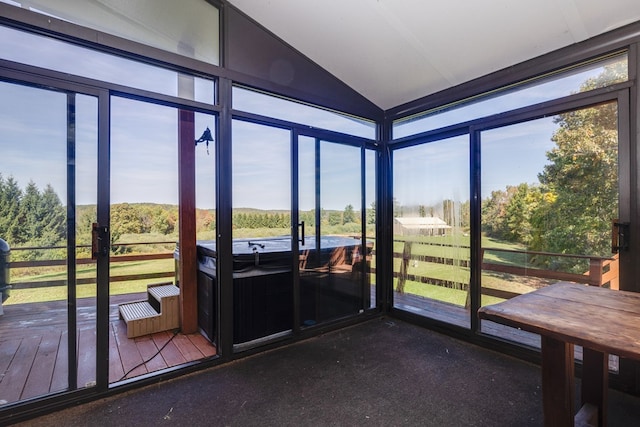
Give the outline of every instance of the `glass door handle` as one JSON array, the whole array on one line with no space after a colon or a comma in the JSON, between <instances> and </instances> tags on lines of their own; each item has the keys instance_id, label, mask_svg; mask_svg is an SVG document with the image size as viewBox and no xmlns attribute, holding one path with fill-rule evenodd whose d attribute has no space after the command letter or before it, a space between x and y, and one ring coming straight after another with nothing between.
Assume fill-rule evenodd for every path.
<instances>
[{"instance_id":1,"label":"glass door handle","mask_svg":"<svg viewBox=\"0 0 640 427\"><path fill-rule=\"evenodd\" d=\"M306 222L302 221L297 225L300 227L301 227L301 238L300 243L301 241L301 246L304 246L305 244L305 223Z\"/></svg>"},{"instance_id":2,"label":"glass door handle","mask_svg":"<svg viewBox=\"0 0 640 427\"><path fill-rule=\"evenodd\" d=\"M92 259L95 260L97 259L99 255L108 255L109 251L109 247L104 243L108 241L108 227L101 226L97 223L92 223Z\"/></svg>"},{"instance_id":3,"label":"glass door handle","mask_svg":"<svg viewBox=\"0 0 640 427\"><path fill-rule=\"evenodd\" d=\"M629 237L630 233L630 222L621 222L616 218L612 223L612 253L618 253L622 250L623 251L629 251L630 239Z\"/></svg>"}]
</instances>

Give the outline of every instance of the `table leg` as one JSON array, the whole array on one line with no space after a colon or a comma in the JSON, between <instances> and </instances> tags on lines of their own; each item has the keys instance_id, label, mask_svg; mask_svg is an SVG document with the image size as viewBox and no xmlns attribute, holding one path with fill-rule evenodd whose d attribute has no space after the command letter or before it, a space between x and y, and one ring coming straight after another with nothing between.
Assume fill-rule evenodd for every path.
<instances>
[{"instance_id":1,"label":"table leg","mask_svg":"<svg viewBox=\"0 0 640 427\"><path fill-rule=\"evenodd\" d=\"M574 426L574 358L573 345L547 336L541 336L542 362L542 388L544 423L545 427L556 426Z\"/></svg>"},{"instance_id":2,"label":"table leg","mask_svg":"<svg viewBox=\"0 0 640 427\"><path fill-rule=\"evenodd\" d=\"M598 426L606 426L606 420L608 377L608 354L587 348L583 348L583 365L582 372L581 401L583 405L588 404L594 405L598 411Z\"/></svg>"}]
</instances>

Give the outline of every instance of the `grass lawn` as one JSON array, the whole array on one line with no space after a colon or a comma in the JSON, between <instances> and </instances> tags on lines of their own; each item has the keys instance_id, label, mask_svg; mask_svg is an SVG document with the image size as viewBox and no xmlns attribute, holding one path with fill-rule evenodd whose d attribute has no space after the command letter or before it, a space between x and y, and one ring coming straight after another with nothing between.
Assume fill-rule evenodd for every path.
<instances>
[{"instance_id":1,"label":"grass lawn","mask_svg":"<svg viewBox=\"0 0 640 427\"><path fill-rule=\"evenodd\" d=\"M411 236L411 255L436 257L462 260L466 261L470 259L469 236ZM439 263L410 260L407 269L406 274L460 283L466 285L470 280L470 269L466 267ZM482 271L482 287L502 290L515 293L526 293L548 283L542 280L529 277L514 276L509 274ZM468 291L407 280L404 289L405 293L416 295L461 306L465 305ZM484 262L518 265L526 265L526 259L524 254L501 252L493 252L486 250L484 257ZM521 245L496 240L484 237L482 244L485 249L491 248L513 250L524 250ZM404 241L409 239L396 236L394 243L394 252L402 253L405 245ZM486 295L482 295L482 305L496 303L502 301L502 299ZM401 259L394 258L394 272L399 274L401 267ZM397 279L394 279L394 289L397 289Z\"/></svg>"},{"instance_id":2,"label":"grass lawn","mask_svg":"<svg viewBox=\"0 0 640 427\"><path fill-rule=\"evenodd\" d=\"M412 255L417 255L466 260L470 259L469 237L461 235L455 236L412 236ZM469 283L470 271L468 267L413 260L409 264L407 274L466 284ZM454 304L464 306L468 291L409 281L405 282L405 292ZM110 266L110 276L132 275L159 272L170 272L174 270L174 259L169 259L120 263L112 262ZM67 286L56 286L43 288L25 289L11 289L11 295L5 304L16 304L67 299ZM530 279L489 272L482 272L482 286L517 293L528 293L540 284ZM12 271L12 283L66 280L66 268L50 268L44 270L20 271L20 277L14 277ZM147 284L173 280L170 278L114 282L110 283L110 295L145 292ZM233 238L286 235L290 229L235 229ZM520 264L519 254L486 252L484 261ZM487 238L483 240L483 247L517 250L524 249L520 246ZM96 296L96 284L77 285L76 291L79 298ZM78 278L90 278L96 275L95 265L79 265L76 273ZM165 236L157 236L153 239L147 237L138 241L134 235L126 237L129 242L171 240ZM402 253L404 246L403 237L396 236L393 252ZM495 297L483 296L483 304L500 301ZM400 271L401 259L395 258L394 269L396 273ZM170 246L165 245L154 249L166 252ZM198 236L205 239L213 236ZM398 285L395 278L394 288Z\"/></svg>"},{"instance_id":3,"label":"grass lawn","mask_svg":"<svg viewBox=\"0 0 640 427\"><path fill-rule=\"evenodd\" d=\"M63 300L67 298L67 286L56 286L27 289L11 289L10 297L4 304L16 304ZM110 276L116 276L151 273L156 272L166 272L174 270L174 259L162 259L145 261L121 263L112 262L110 268ZM110 284L110 295L145 292L147 284L173 280L169 277L167 278L112 282ZM31 282L61 280L66 280L66 271L49 272L43 274L20 278L20 282ZM96 284L77 285L76 292L78 298L92 297L96 296ZM78 278L96 277L96 269L94 265L79 265L76 273Z\"/></svg>"}]
</instances>

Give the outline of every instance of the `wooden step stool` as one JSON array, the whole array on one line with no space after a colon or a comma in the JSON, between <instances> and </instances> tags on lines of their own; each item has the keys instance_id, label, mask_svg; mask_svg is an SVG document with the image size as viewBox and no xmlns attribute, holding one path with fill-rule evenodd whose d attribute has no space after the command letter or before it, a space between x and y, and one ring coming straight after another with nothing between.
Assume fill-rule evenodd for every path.
<instances>
[{"instance_id":1,"label":"wooden step stool","mask_svg":"<svg viewBox=\"0 0 640 427\"><path fill-rule=\"evenodd\" d=\"M123 319L127 327L127 337L132 338L157 332L179 328L179 288L170 283L158 284L148 285L147 290L147 301L136 301L119 305L120 318Z\"/></svg>"}]
</instances>

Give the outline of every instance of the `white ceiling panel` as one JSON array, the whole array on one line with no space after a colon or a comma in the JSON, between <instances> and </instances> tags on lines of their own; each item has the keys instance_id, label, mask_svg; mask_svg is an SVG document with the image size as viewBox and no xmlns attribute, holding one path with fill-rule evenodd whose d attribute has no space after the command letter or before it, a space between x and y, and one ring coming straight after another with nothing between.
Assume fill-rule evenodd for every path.
<instances>
[{"instance_id":1,"label":"white ceiling panel","mask_svg":"<svg viewBox=\"0 0 640 427\"><path fill-rule=\"evenodd\" d=\"M640 20L640 0L483 0L479 1L455 0L229 0L232 4L380 107L385 110L586 39L633 22Z\"/></svg>"}]
</instances>

